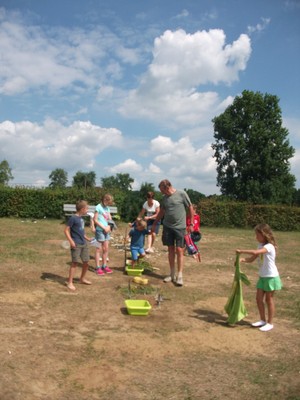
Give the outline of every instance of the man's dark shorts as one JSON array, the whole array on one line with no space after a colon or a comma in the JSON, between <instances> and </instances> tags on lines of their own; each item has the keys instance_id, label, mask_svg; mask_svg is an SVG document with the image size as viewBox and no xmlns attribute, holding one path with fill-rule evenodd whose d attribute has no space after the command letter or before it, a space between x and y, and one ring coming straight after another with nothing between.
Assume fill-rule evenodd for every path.
<instances>
[{"instance_id":1,"label":"man's dark shorts","mask_svg":"<svg viewBox=\"0 0 300 400\"><path fill-rule=\"evenodd\" d=\"M163 228L162 241L163 245L168 246L173 246L181 248L185 248L185 242L184 237L186 233L186 229L174 229L167 227L164 226Z\"/></svg>"}]
</instances>

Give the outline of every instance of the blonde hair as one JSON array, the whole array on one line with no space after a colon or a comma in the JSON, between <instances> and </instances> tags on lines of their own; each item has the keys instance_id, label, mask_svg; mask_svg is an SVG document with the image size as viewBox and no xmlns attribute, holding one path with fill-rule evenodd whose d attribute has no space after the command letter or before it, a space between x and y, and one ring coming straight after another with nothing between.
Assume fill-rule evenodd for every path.
<instances>
[{"instance_id":1,"label":"blonde hair","mask_svg":"<svg viewBox=\"0 0 300 400\"><path fill-rule=\"evenodd\" d=\"M108 194L105 194L103 195L101 200L104 205L104 203L111 204L113 201L113 197L112 195L107 193Z\"/></svg>"},{"instance_id":2,"label":"blonde hair","mask_svg":"<svg viewBox=\"0 0 300 400\"><path fill-rule=\"evenodd\" d=\"M76 211L78 212L82 209L88 206L88 205L87 201L83 200L80 200L76 202Z\"/></svg>"},{"instance_id":3,"label":"blonde hair","mask_svg":"<svg viewBox=\"0 0 300 400\"><path fill-rule=\"evenodd\" d=\"M255 232L256 232L260 233L263 237L265 241L265 244L269 243L273 244L275 248L277 248L277 244L273 233L272 230L268 224L262 223L263 224L258 224L255 228Z\"/></svg>"},{"instance_id":4,"label":"blonde hair","mask_svg":"<svg viewBox=\"0 0 300 400\"><path fill-rule=\"evenodd\" d=\"M143 229L146 229L147 228L147 224L145 220L138 218L137 217L136 223L136 227L143 227Z\"/></svg>"}]
</instances>

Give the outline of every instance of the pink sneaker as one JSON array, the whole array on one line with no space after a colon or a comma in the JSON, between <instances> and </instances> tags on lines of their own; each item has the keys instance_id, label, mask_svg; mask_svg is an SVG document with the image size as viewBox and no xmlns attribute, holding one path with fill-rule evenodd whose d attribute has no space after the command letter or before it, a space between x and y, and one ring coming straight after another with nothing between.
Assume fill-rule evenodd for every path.
<instances>
[{"instance_id":1,"label":"pink sneaker","mask_svg":"<svg viewBox=\"0 0 300 400\"><path fill-rule=\"evenodd\" d=\"M98 268L96 272L97 275L101 276L105 275L104 270L103 272L102 268Z\"/></svg>"},{"instance_id":2,"label":"pink sneaker","mask_svg":"<svg viewBox=\"0 0 300 400\"><path fill-rule=\"evenodd\" d=\"M105 268L102 268L102 272L103 271L108 274L111 274L113 272L110 268L106 266Z\"/></svg>"}]
</instances>

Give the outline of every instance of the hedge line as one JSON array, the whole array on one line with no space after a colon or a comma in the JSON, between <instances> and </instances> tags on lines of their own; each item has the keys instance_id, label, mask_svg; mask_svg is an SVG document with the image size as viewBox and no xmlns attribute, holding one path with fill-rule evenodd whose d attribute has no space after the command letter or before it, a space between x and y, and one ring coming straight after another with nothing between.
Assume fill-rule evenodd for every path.
<instances>
[{"instance_id":1,"label":"hedge line","mask_svg":"<svg viewBox=\"0 0 300 400\"><path fill-rule=\"evenodd\" d=\"M101 190L95 188L86 190L70 188L59 190L47 189L36 189L21 187L12 188L8 187L0 187L0 217L9 217L32 218L41 219L45 217L48 218L63 218L63 204L73 204L80 199L86 199L91 204L98 204L102 195Z\"/></svg>"},{"instance_id":2,"label":"hedge line","mask_svg":"<svg viewBox=\"0 0 300 400\"><path fill-rule=\"evenodd\" d=\"M259 223L268 223L274 230L287 231L300 231L300 207L294 207L274 205L255 205L246 203L213 201L205 198L198 206L198 210L201 216L201 226L220 227L227 227L252 228Z\"/></svg>"},{"instance_id":3,"label":"hedge line","mask_svg":"<svg viewBox=\"0 0 300 400\"><path fill-rule=\"evenodd\" d=\"M264 222L268 223L274 230L287 231L300 231L300 207L256 205L246 203L230 202L224 202L219 200L206 198L201 200L198 206L198 210L201 216L201 225L213 227L228 227L253 228L256 224ZM68 188L59 190L55 190L47 188L41 189L35 189L23 187L18 187L14 188L2 186L0 189L0 217L13 217L42 219L43 217L60 219L64 216L63 209L63 204L68 203L74 204L79 199L85 199L91 204L98 204L104 192L103 190L98 188L80 189ZM117 189L109 192L114 196L121 218L126 221L130 221L134 219L140 210L144 200L139 197L139 192L120 192Z\"/></svg>"}]
</instances>

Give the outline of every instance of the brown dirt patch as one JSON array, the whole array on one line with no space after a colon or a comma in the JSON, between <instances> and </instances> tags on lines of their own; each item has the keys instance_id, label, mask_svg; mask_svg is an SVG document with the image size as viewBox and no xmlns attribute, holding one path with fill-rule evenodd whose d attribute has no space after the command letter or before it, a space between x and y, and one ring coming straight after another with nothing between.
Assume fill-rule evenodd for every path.
<instances>
[{"instance_id":1,"label":"brown dirt patch","mask_svg":"<svg viewBox=\"0 0 300 400\"><path fill-rule=\"evenodd\" d=\"M149 284L163 294L164 300L159 309L156 304L155 294L136 296L148 299L153 308L147 317L130 317L124 308L125 293L130 278L123 273L124 261L124 251L122 247L123 233L122 228L115 233L110 252L110 265L114 271L112 275L100 277L93 273L94 261L91 257L89 277L92 282L91 286L76 284L76 293L70 293L64 285L70 263L69 252L61 248L63 226L53 222L45 229L40 242L36 240L38 225L48 223L39 221L26 233L34 239L22 245L22 254L4 245L5 256L1 258L2 277L0 286L1 326L1 354L2 362L0 382L1 400L104 399L180 399L297 399L300 387L299 332L290 319L276 319L274 331L263 333L250 327L250 322L258 317L255 302L255 287L245 288L245 302L250 315L234 327L227 326L224 308L233 278L233 261L231 248L227 253L219 254L210 250L220 241L211 233L202 239L202 264L185 257L184 287L179 288L171 284L164 284L162 279L168 271L167 254L158 237L157 250L148 260L160 270L148 274ZM20 221L14 221L14 232L18 232ZM256 279L256 275L250 271L248 275L253 283ZM22 228L20 235L23 241L26 234Z\"/></svg>"}]
</instances>

